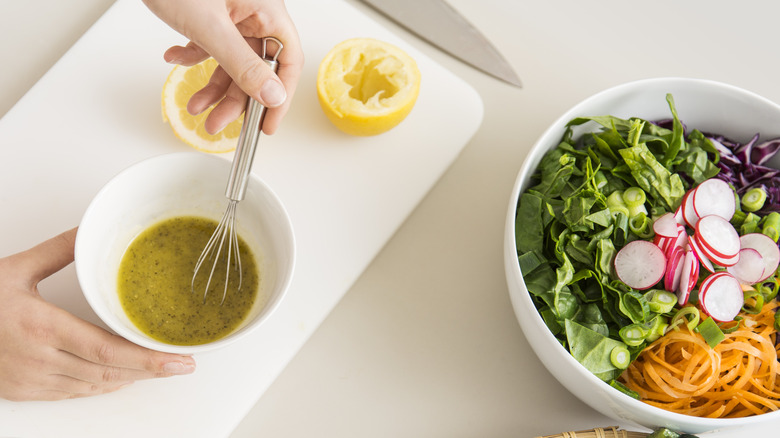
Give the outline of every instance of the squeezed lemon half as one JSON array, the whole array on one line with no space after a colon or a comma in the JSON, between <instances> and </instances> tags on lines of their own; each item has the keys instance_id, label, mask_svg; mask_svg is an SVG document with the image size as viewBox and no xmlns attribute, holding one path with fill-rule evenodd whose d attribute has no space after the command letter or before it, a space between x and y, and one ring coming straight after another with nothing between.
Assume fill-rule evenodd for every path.
<instances>
[{"instance_id":1,"label":"squeezed lemon half","mask_svg":"<svg viewBox=\"0 0 780 438\"><path fill-rule=\"evenodd\" d=\"M324 57L319 66L317 77L317 93L320 104L328 119L338 128L345 133L358 136L367 136L376 135L388 131L402 122L413 109L419 93L421 76L415 60L402 50L395 46L379 40L367 38L354 38L339 43Z\"/></svg>"},{"instance_id":2,"label":"squeezed lemon half","mask_svg":"<svg viewBox=\"0 0 780 438\"><path fill-rule=\"evenodd\" d=\"M190 67L175 65L164 83L162 94L162 109L164 121L169 123L175 135L190 146L202 151L212 153L220 153L233 151L236 147L243 119L243 115L229 124L221 131L213 135L208 133L204 126L205 120L213 107L197 115L191 115L186 109L187 103L192 95L207 84L211 75L217 67L217 63L212 57L198 64Z\"/></svg>"}]
</instances>

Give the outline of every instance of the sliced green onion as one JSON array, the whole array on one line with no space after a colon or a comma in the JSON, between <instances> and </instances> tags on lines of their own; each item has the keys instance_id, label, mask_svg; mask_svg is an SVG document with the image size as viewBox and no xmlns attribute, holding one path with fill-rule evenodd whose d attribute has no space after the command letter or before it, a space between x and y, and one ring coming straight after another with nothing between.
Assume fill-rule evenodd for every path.
<instances>
[{"instance_id":1,"label":"sliced green onion","mask_svg":"<svg viewBox=\"0 0 780 438\"><path fill-rule=\"evenodd\" d=\"M628 207L629 215L630 219L640 215L644 215L647 216L647 210L644 204L640 204L635 206L630 206Z\"/></svg>"},{"instance_id":2,"label":"sliced green onion","mask_svg":"<svg viewBox=\"0 0 780 438\"><path fill-rule=\"evenodd\" d=\"M726 338L725 336L720 328L715 321L711 318L706 318L697 326L696 331L699 332L710 347L713 348Z\"/></svg>"},{"instance_id":3,"label":"sliced green onion","mask_svg":"<svg viewBox=\"0 0 780 438\"><path fill-rule=\"evenodd\" d=\"M780 235L779 231L780 229L780 213L776 212L771 212L769 215L765 216L763 220L762 233L773 239L776 243Z\"/></svg>"},{"instance_id":4,"label":"sliced green onion","mask_svg":"<svg viewBox=\"0 0 780 438\"><path fill-rule=\"evenodd\" d=\"M636 392L630 389L622 383L614 379L609 382L610 386L627 395L633 398L639 400L641 396Z\"/></svg>"},{"instance_id":5,"label":"sliced green onion","mask_svg":"<svg viewBox=\"0 0 780 438\"><path fill-rule=\"evenodd\" d=\"M744 303L742 309L744 311L751 314L758 314L763 307L764 303L764 295L760 291L753 288L743 291L744 299Z\"/></svg>"},{"instance_id":6,"label":"sliced green onion","mask_svg":"<svg viewBox=\"0 0 780 438\"><path fill-rule=\"evenodd\" d=\"M649 323L645 324L646 332L645 341L652 342L664 335L669 325L665 317L658 315L652 319Z\"/></svg>"},{"instance_id":7,"label":"sliced green onion","mask_svg":"<svg viewBox=\"0 0 780 438\"><path fill-rule=\"evenodd\" d=\"M630 217L629 222L629 227L631 231L641 238L647 238L651 237L653 233L651 224L652 222L645 213L638 213L640 214Z\"/></svg>"},{"instance_id":8,"label":"sliced green onion","mask_svg":"<svg viewBox=\"0 0 780 438\"><path fill-rule=\"evenodd\" d=\"M637 346L642 344L645 340L647 333L646 328L639 324L630 324L620 329L619 334L620 337L626 345L631 346Z\"/></svg>"},{"instance_id":9,"label":"sliced green onion","mask_svg":"<svg viewBox=\"0 0 780 438\"><path fill-rule=\"evenodd\" d=\"M618 345L611 350L610 356L610 360L613 366L619 369L625 369L629 366L630 362L630 353L627 347L623 345Z\"/></svg>"},{"instance_id":10,"label":"sliced green onion","mask_svg":"<svg viewBox=\"0 0 780 438\"><path fill-rule=\"evenodd\" d=\"M647 438L682 438L683 436L681 434L666 428L661 428L653 431Z\"/></svg>"},{"instance_id":11,"label":"sliced green onion","mask_svg":"<svg viewBox=\"0 0 780 438\"><path fill-rule=\"evenodd\" d=\"M769 302L777 296L778 292L778 286L776 282L769 282L761 285L759 290L763 297L765 302Z\"/></svg>"},{"instance_id":12,"label":"sliced green onion","mask_svg":"<svg viewBox=\"0 0 780 438\"><path fill-rule=\"evenodd\" d=\"M744 211L752 212L760 210L763 207L767 197L767 193L761 188L752 188L746 193L742 196L741 201L741 206Z\"/></svg>"},{"instance_id":13,"label":"sliced green onion","mask_svg":"<svg viewBox=\"0 0 780 438\"><path fill-rule=\"evenodd\" d=\"M700 319L700 314L697 308L692 306L687 306L680 309L672 318L670 325L671 328L675 329L682 324L685 324L689 330L693 330L699 323Z\"/></svg>"},{"instance_id":14,"label":"sliced green onion","mask_svg":"<svg viewBox=\"0 0 780 438\"><path fill-rule=\"evenodd\" d=\"M730 221L732 225L736 227L740 227L744 222L747 217L747 213L744 212L740 210L736 210Z\"/></svg>"},{"instance_id":15,"label":"sliced green onion","mask_svg":"<svg viewBox=\"0 0 780 438\"><path fill-rule=\"evenodd\" d=\"M605 174L600 170L596 172L595 172L593 180L594 187L597 189L601 189L603 187L608 184L608 180Z\"/></svg>"},{"instance_id":16,"label":"sliced green onion","mask_svg":"<svg viewBox=\"0 0 780 438\"><path fill-rule=\"evenodd\" d=\"M623 200L622 191L613 191L607 198L606 204L612 214L622 213L629 217L629 210L627 206Z\"/></svg>"},{"instance_id":17,"label":"sliced green onion","mask_svg":"<svg viewBox=\"0 0 780 438\"><path fill-rule=\"evenodd\" d=\"M624 191L622 196L625 204L629 207L634 207L642 205L646 202L646 194L641 188L637 187L630 187Z\"/></svg>"},{"instance_id":18,"label":"sliced green onion","mask_svg":"<svg viewBox=\"0 0 780 438\"><path fill-rule=\"evenodd\" d=\"M753 213L748 213L742 224L740 226L740 235L749 234L757 231L759 222L761 218Z\"/></svg>"},{"instance_id":19,"label":"sliced green onion","mask_svg":"<svg viewBox=\"0 0 780 438\"><path fill-rule=\"evenodd\" d=\"M677 298L676 294L663 290L657 289L653 289L645 295L651 311L657 313L665 313L670 312L677 303Z\"/></svg>"}]
</instances>

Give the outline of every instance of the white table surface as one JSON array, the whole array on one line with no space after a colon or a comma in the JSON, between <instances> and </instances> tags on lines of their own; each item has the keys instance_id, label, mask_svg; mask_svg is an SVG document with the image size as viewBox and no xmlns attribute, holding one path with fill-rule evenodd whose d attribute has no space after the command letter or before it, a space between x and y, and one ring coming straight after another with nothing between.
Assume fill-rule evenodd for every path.
<instances>
[{"instance_id":1,"label":"white table surface","mask_svg":"<svg viewBox=\"0 0 780 438\"><path fill-rule=\"evenodd\" d=\"M502 267L503 222L513 181L529 148L550 122L572 105L601 89L636 79L664 76L698 77L728 82L780 102L777 20L780 4L770 0L744 2L700 0L643 2L562 0L558 1L450 0L451 4L485 33L519 72L525 88L515 89L453 60L379 17L381 22L475 87L482 97L485 110L482 126L454 163L230 436L237 438L264 436L304 437L315 436L363 437L438 436L529 437L617 424L572 397L541 365L523 337L511 310ZM110 5L112 0L18 2L3 0L0 4L0 54L5 66L0 77L0 116L4 115Z\"/></svg>"}]
</instances>

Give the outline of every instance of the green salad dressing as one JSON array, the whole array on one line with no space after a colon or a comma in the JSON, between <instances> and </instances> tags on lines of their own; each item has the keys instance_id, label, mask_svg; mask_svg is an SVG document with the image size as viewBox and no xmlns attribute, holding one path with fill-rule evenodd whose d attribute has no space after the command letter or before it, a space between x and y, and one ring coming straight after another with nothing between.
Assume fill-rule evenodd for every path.
<instances>
[{"instance_id":1,"label":"green salad dressing","mask_svg":"<svg viewBox=\"0 0 780 438\"><path fill-rule=\"evenodd\" d=\"M130 244L120 262L118 278L118 291L121 304L129 319L143 332L157 340L176 345L198 345L220 339L235 330L247 316L257 298L259 286L259 270L254 256L245 241L238 236L243 276L239 290L238 286L239 276L235 270L231 270L227 295L222 304L227 260L221 260L217 265L204 303L204 291L212 262L207 260L207 268L201 270L193 288L191 283L196 261L218 223L213 220L191 216L182 216L164 220L151 226L138 235Z\"/></svg>"}]
</instances>

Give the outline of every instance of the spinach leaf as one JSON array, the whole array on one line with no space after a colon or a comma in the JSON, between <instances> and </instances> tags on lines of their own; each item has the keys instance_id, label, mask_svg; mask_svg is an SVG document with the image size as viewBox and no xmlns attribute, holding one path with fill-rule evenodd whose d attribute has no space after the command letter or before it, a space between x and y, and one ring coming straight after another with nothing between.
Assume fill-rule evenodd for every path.
<instances>
[{"instance_id":1,"label":"spinach leaf","mask_svg":"<svg viewBox=\"0 0 780 438\"><path fill-rule=\"evenodd\" d=\"M660 163L643 142L635 146L620 150L621 155L630 169L631 173L639 187L658 201L662 202L671 210L677 206L685 192L685 188L679 175L671 173L669 169Z\"/></svg>"},{"instance_id":2,"label":"spinach leaf","mask_svg":"<svg viewBox=\"0 0 780 438\"><path fill-rule=\"evenodd\" d=\"M617 368L610 362L610 354L615 347L621 346L625 346L625 344L601 334L571 320L566 320L565 325L565 331L568 341L569 350L573 357L577 360L587 369L603 381L607 382L618 377L623 371Z\"/></svg>"}]
</instances>

